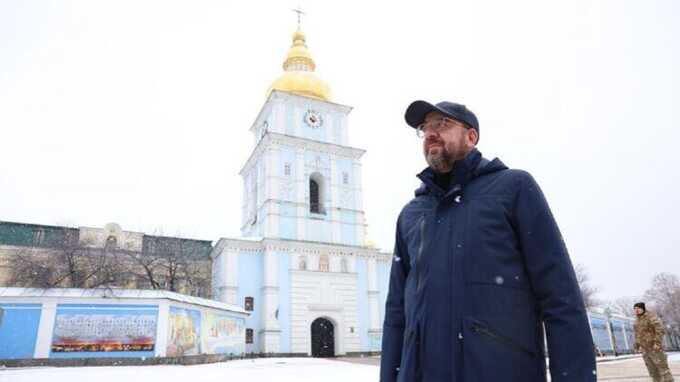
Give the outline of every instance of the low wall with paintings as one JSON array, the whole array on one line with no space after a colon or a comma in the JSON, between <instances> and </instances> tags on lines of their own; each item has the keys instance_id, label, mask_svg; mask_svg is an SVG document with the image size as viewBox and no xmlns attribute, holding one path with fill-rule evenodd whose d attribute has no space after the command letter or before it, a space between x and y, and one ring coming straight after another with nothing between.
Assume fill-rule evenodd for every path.
<instances>
[{"instance_id":1,"label":"low wall with paintings","mask_svg":"<svg viewBox=\"0 0 680 382\"><path fill-rule=\"evenodd\" d=\"M113 290L0 288L0 344L0 360L86 358L129 358L178 357L208 355L239 357L245 354L245 319L249 314L240 308L215 301L187 296L165 291L137 290Z\"/></svg>"}]
</instances>

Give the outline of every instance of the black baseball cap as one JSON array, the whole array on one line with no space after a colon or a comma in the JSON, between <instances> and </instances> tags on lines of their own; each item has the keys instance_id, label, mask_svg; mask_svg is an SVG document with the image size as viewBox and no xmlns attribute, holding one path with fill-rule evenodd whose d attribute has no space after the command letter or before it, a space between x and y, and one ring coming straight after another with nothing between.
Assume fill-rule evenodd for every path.
<instances>
[{"instance_id":1,"label":"black baseball cap","mask_svg":"<svg viewBox=\"0 0 680 382\"><path fill-rule=\"evenodd\" d=\"M443 114L450 118L457 120L466 124L470 127L476 130L479 136L479 123L475 114L464 105L456 103L445 101L434 104L421 100L417 100L409 105L405 113L405 119L408 125L414 128L416 128L423 123L427 114L435 111Z\"/></svg>"}]
</instances>

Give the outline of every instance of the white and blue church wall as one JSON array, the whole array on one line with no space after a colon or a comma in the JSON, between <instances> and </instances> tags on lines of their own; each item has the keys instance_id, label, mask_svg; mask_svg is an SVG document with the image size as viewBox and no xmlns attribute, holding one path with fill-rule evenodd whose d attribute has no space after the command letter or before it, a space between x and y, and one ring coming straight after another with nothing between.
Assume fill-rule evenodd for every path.
<instances>
[{"instance_id":1,"label":"white and blue church wall","mask_svg":"<svg viewBox=\"0 0 680 382\"><path fill-rule=\"evenodd\" d=\"M241 251L238 255L238 295L237 304L252 313L246 320L246 330L252 330L252 337L249 336L246 346L246 352L251 353L256 353L260 352L260 337L262 325L262 316L261 316L263 300L262 290L263 284L264 260L263 253L260 251L255 252L251 251ZM253 300L248 302L248 306L246 306L246 298Z\"/></svg>"},{"instance_id":2,"label":"white and blue church wall","mask_svg":"<svg viewBox=\"0 0 680 382\"><path fill-rule=\"evenodd\" d=\"M273 90L250 129L253 134L256 144L268 132L276 133L311 140L345 146L348 144L347 120L351 107Z\"/></svg>"},{"instance_id":3,"label":"white and blue church wall","mask_svg":"<svg viewBox=\"0 0 680 382\"><path fill-rule=\"evenodd\" d=\"M246 237L267 237L362 246L365 240L365 220L361 198L361 167L358 159L323 152L320 148L310 149L295 147L289 142L269 142L274 139L267 139L266 147L257 149L242 173L244 180L244 194L242 226L242 234ZM311 184L312 180L318 187L318 205L311 195Z\"/></svg>"},{"instance_id":4,"label":"white and blue church wall","mask_svg":"<svg viewBox=\"0 0 680 382\"><path fill-rule=\"evenodd\" d=\"M301 353L310 354L310 324L317 318L325 318L334 323L338 342L337 353L378 351L381 337L382 313L386 291L380 290L388 271L391 255L380 253L373 249L308 242L263 238L255 240L233 239L221 239L215 247L214 259L216 267L226 267L229 262L223 258L236 258L237 262L230 265L237 271L226 269L215 271L216 276L238 281L217 280L213 283L218 287L232 285L237 304L245 308L244 299L249 296L254 298L251 315L245 326L253 331L253 344L247 344L246 352ZM218 294L224 302L229 294ZM240 246L249 247L243 251L236 250ZM274 267L274 278L270 267Z\"/></svg>"}]
</instances>

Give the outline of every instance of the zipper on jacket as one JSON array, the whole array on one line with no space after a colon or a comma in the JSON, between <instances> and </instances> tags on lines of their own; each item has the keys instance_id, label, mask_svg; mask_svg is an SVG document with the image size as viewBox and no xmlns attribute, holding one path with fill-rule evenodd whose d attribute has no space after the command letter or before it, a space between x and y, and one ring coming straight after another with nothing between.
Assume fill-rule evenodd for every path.
<instances>
[{"instance_id":1,"label":"zipper on jacket","mask_svg":"<svg viewBox=\"0 0 680 382\"><path fill-rule=\"evenodd\" d=\"M420 220L420 227L419 225L420 233L420 242L416 259L417 281L416 286L416 290L420 292L422 285L422 281L423 273L421 267L421 263L422 253L424 248L425 236L424 238L425 230L425 215L423 215Z\"/></svg>"},{"instance_id":2,"label":"zipper on jacket","mask_svg":"<svg viewBox=\"0 0 680 382\"><path fill-rule=\"evenodd\" d=\"M473 332L482 334L496 341L497 342L507 346L516 351L522 352L527 354L533 358L536 358L536 353L528 349L509 338L498 334L476 323L474 323L471 328Z\"/></svg>"}]
</instances>

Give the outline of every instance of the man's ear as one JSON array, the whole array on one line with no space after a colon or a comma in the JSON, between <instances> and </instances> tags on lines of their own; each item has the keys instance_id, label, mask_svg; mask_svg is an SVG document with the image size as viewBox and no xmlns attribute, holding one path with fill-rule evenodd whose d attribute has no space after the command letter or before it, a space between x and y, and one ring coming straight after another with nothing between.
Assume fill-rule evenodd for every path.
<instances>
[{"instance_id":1,"label":"man's ear","mask_svg":"<svg viewBox=\"0 0 680 382\"><path fill-rule=\"evenodd\" d=\"M472 144L474 146L478 143L479 137L477 130L471 128L469 129L468 130L468 138L469 140Z\"/></svg>"}]
</instances>

